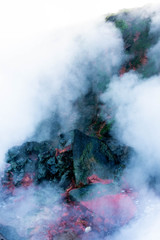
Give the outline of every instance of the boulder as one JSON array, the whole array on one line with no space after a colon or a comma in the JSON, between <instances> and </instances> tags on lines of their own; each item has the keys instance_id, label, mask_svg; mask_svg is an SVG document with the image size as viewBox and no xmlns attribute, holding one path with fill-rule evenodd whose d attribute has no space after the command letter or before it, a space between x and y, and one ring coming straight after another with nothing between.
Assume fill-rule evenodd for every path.
<instances>
[{"instance_id":1,"label":"boulder","mask_svg":"<svg viewBox=\"0 0 160 240\"><path fill-rule=\"evenodd\" d=\"M107 145L102 141L94 137L91 137L84 134L78 130L74 131L73 152L73 162L76 184L80 184L81 183L86 184L87 182L87 177L91 176L91 175L95 174L102 179L111 177L112 175L114 165L115 161L114 156Z\"/></svg>"},{"instance_id":2,"label":"boulder","mask_svg":"<svg viewBox=\"0 0 160 240\"><path fill-rule=\"evenodd\" d=\"M33 183L38 184L44 181L49 181L59 183L61 187L66 188L70 185L71 182L74 177L73 172L73 165L72 152L69 147L66 151L56 150L54 149L51 141L45 141L40 143L36 142L28 142L20 146L11 148L6 155L6 159L7 165L4 176L2 180L3 186L15 186L17 187L22 185L25 187L27 187Z\"/></svg>"}]
</instances>

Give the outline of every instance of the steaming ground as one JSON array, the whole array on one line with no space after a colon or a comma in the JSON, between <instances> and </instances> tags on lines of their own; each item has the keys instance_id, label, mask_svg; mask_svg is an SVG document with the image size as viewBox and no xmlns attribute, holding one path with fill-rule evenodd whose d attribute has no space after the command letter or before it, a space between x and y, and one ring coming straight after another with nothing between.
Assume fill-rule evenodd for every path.
<instances>
[{"instance_id":1,"label":"steaming ground","mask_svg":"<svg viewBox=\"0 0 160 240\"><path fill-rule=\"evenodd\" d=\"M159 225L159 221L160 217L159 212L160 208L160 204L159 197L158 197L152 192L147 192L147 191L143 189L143 191L139 192L139 199L140 197L139 203L137 203L138 210L139 212L135 219L136 220L131 221L129 224L124 227L120 229L121 230L111 237L105 239L110 240L130 239L143 240L141 239L152 240L150 239L158 240L160 236Z\"/></svg>"},{"instance_id":2,"label":"steaming ground","mask_svg":"<svg viewBox=\"0 0 160 240\"><path fill-rule=\"evenodd\" d=\"M34 240L39 239L44 239L46 235L48 225L55 222L57 218L61 216L62 203L60 201L62 191L55 186L51 186L46 184L41 185L43 186L35 187L33 186L28 189L20 188L16 190L15 195L4 200L3 195L1 197L0 210L1 220L1 224L4 224L4 230L0 224L1 233L5 235L7 239L12 239L16 240L23 239L28 239L28 233L30 238ZM6 231L7 227L9 227L10 231ZM14 232L16 228L17 233ZM14 231L10 228L13 227Z\"/></svg>"},{"instance_id":3,"label":"steaming ground","mask_svg":"<svg viewBox=\"0 0 160 240\"><path fill-rule=\"evenodd\" d=\"M160 85L159 64L160 51L159 50L160 41L159 41L150 49L149 49L147 54L149 63L152 67L152 75L154 76L145 79L139 74L133 71L126 73L121 77L114 76L111 81L107 90L102 96L102 100L106 105L106 109L109 105L112 110L112 114L115 120L113 131L114 136L116 137L125 144L132 147L134 151L134 153L126 170L125 171L124 176L138 194L137 209L137 215L133 221L132 221L126 226L122 228L114 235L106 238L108 240L134 239L139 240L143 239L152 240L150 239L158 240L160 237L159 223L160 225L160 214L159 216L160 204L159 192L160 186L159 178L160 164ZM159 34L159 11L152 17L151 28L151 33Z\"/></svg>"},{"instance_id":4,"label":"steaming ground","mask_svg":"<svg viewBox=\"0 0 160 240\"><path fill-rule=\"evenodd\" d=\"M120 32L112 25L99 21L75 28L67 28L49 33L32 35L31 39L22 34L16 39L6 41L3 46L0 58L0 74L1 80L0 85L1 89L0 102L1 115L0 120L0 141L1 145L0 156L0 165L3 165L4 154L11 146L20 144L33 135L38 126L38 136L35 136L36 140L44 140L50 138L51 124L48 124L47 119L52 119L52 126L53 128L55 118L57 120L59 129L66 131L74 127L78 114L77 110L73 106L78 97L85 94L92 83L88 76L92 70L88 63L96 62L98 57L101 56L101 64L98 65L105 69L106 76L111 76L119 67L122 61L123 55L123 43ZM47 123L41 127L39 124L45 120Z\"/></svg>"},{"instance_id":5,"label":"steaming ground","mask_svg":"<svg viewBox=\"0 0 160 240\"><path fill-rule=\"evenodd\" d=\"M120 141L134 149L135 154L132 158L125 174L126 179L139 194L139 201L137 204L139 212L134 220L128 225L122 228L119 232L107 239L116 240L140 239L155 240L160 239L159 222L160 199L155 192L149 188L150 178L159 173L160 165L160 148L159 144L160 134L160 76L156 75L148 79L144 79L139 75L133 72L126 73L123 77L118 77L118 71L124 59L123 47L123 43L120 32L112 25L101 22L94 22L94 24L85 25L77 30L69 28L43 35L37 34L28 39L25 35L20 35L12 41L4 39L3 44L3 50L0 57L0 87L1 91L0 100L1 117L0 118L0 141L1 145L0 156L0 164L2 169L4 161L4 155L7 150L14 145L18 145L22 143L33 136L36 141L44 140L50 138L51 134L51 125L55 124L59 131L67 131L75 127L79 118L79 113L75 105L76 100L85 94L91 86L96 90L98 78L91 82L91 77L95 76L99 70L105 70L105 75L111 82L107 91L101 98L106 105L110 104L113 110L113 114L115 119L114 134ZM14 198L14 203L2 201L0 213L4 222L14 227L19 224L19 235L31 227L42 223L49 213L50 203L53 199L51 194L56 192L48 186L44 189L40 187L39 193L48 196L48 202L43 202L43 208L37 219L31 219L28 214L34 210L41 198L36 196L36 192L34 187L28 191L19 190ZM159 69L159 41L148 53L148 57L152 59L156 69ZM156 29L158 20L154 18L152 29ZM20 205L18 199L25 196L27 197L23 200ZM56 194L56 200L59 204L59 194ZM95 71L94 62L98 67ZM10 208L15 209L11 214ZM159 185L155 186L156 191Z\"/></svg>"},{"instance_id":6,"label":"steaming ground","mask_svg":"<svg viewBox=\"0 0 160 240\"><path fill-rule=\"evenodd\" d=\"M115 110L114 114L115 118L115 130L114 134L122 141L133 148L135 152L135 156L133 156L127 170L126 171L125 176L127 180L139 194L139 214L136 219L127 226L121 229L119 233L111 239L117 240L122 239L145 239L159 239L160 233L158 226L159 226L159 215L158 215L160 204L160 200L150 188L149 182L151 177L154 176L158 179L155 183L154 188L159 195L159 180L158 176L160 168L160 150L159 146L160 132L160 76L155 76L148 79L144 79L139 75L133 72L129 72L122 77L114 77L111 82L107 93L102 96L103 101L106 102L111 101L113 105L112 106Z\"/></svg>"},{"instance_id":7,"label":"steaming ground","mask_svg":"<svg viewBox=\"0 0 160 240\"><path fill-rule=\"evenodd\" d=\"M149 62L152 64L152 68L155 75L147 79L142 78L142 76L132 71L121 77L113 77L107 92L102 96L102 100L112 106L115 123L113 133L118 139L127 145L131 146L134 150L135 154L132 158L128 167L125 172L125 177L138 193L139 195L138 210L139 212L135 219L128 225L124 227L117 233L110 238L111 240L130 239L146 239L148 240L153 239L158 240L160 236L159 225L160 221L159 210L160 206L159 191L160 150L159 141L160 137L160 75L158 74L159 64L159 58L160 54L159 49L159 40L148 52ZM151 30L152 34L155 31L159 32L158 15L155 15L152 20Z\"/></svg>"},{"instance_id":8,"label":"steaming ground","mask_svg":"<svg viewBox=\"0 0 160 240\"><path fill-rule=\"evenodd\" d=\"M28 139L33 139L39 141L45 140L51 138L51 129L58 128L58 132L67 131L76 126L79 115L78 109L75 107L75 103L78 98L86 94L91 87L97 91L97 84L99 83L97 72L102 71L107 79L118 72L124 58L123 49L123 43L121 35L114 25L98 21L84 26L75 30L69 28L44 35L35 35L30 39L26 39L26 36L21 35L11 42L4 44L3 51L0 57L0 72L1 84L0 107L1 111L0 124L0 141L1 145L0 156L0 167L2 172L4 161L4 155L10 147L21 144ZM38 190L34 186L27 190L19 189L12 198L6 199L2 196L0 207L1 223L16 228L19 235L27 235L30 230L39 226L42 230L52 218L52 223L61 215L57 212L56 216L51 216L50 210L54 204L54 196L56 204L61 209L59 190L45 186L40 186ZM34 239L39 239L34 232ZM97 76L93 81L93 76Z\"/></svg>"}]
</instances>

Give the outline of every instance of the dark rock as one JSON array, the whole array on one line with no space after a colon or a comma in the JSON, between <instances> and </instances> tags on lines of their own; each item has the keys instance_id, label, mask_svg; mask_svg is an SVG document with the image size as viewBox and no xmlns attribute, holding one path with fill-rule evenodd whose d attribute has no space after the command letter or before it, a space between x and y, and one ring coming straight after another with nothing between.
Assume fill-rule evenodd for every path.
<instances>
[{"instance_id":1,"label":"dark rock","mask_svg":"<svg viewBox=\"0 0 160 240\"><path fill-rule=\"evenodd\" d=\"M107 139L106 138L105 143L106 143L108 147L111 151L114 156L114 161L115 159L114 165L115 163L114 172L114 178L118 178L120 177L130 158L133 151L134 150L130 147L124 145L117 140L111 137Z\"/></svg>"},{"instance_id":2,"label":"dark rock","mask_svg":"<svg viewBox=\"0 0 160 240\"><path fill-rule=\"evenodd\" d=\"M59 182L61 187L65 188L68 187L74 177L73 170L73 163L72 152L70 148L63 152L59 151L58 155L52 145L52 141L45 141L40 143L34 142L29 142L25 143L21 146L10 149L6 155L6 162L10 164L8 166L6 169L4 179L3 177L2 182L6 186L14 185L15 186L21 186L19 185L27 186L33 182L37 184L43 181L48 181Z\"/></svg>"},{"instance_id":3,"label":"dark rock","mask_svg":"<svg viewBox=\"0 0 160 240\"><path fill-rule=\"evenodd\" d=\"M15 147L11 148L8 152L8 162L12 161L12 160L17 158L19 155L20 151L20 147Z\"/></svg>"},{"instance_id":4,"label":"dark rock","mask_svg":"<svg viewBox=\"0 0 160 240\"><path fill-rule=\"evenodd\" d=\"M19 186L23 183L25 187L32 183L32 182L38 184L44 181L58 182L60 186L66 189L71 184L72 180L76 180L76 184L87 184L87 178L94 174L103 179L113 178L116 172L117 177L120 171L124 169L126 159L128 158L127 151L128 151L126 147L122 146L115 140L110 137L101 140L97 138L88 136L78 130L74 130L60 135L59 149L53 149L52 141L34 142L26 142L21 146L10 149L6 155L6 161L9 165L6 169L4 178L1 182L5 181L5 185L10 182L15 186Z\"/></svg>"},{"instance_id":5,"label":"dark rock","mask_svg":"<svg viewBox=\"0 0 160 240\"><path fill-rule=\"evenodd\" d=\"M57 159L58 163L57 162L58 170L58 171L56 175L57 179L60 183L61 187L64 186L68 185L69 186L73 178L74 180L75 176L74 178L73 166L73 162L72 151L68 151L58 155Z\"/></svg>"},{"instance_id":6,"label":"dark rock","mask_svg":"<svg viewBox=\"0 0 160 240\"><path fill-rule=\"evenodd\" d=\"M111 177L115 161L114 156L106 144L100 140L96 138L92 137L90 137L75 129L74 134L73 154L73 158L74 172L77 185L78 184L82 182L82 183L86 184L87 182L87 177L88 177L94 174L98 175L98 177L102 178L102 179Z\"/></svg>"},{"instance_id":7,"label":"dark rock","mask_svg":"<svg viewBox=\"0 0 160 240\"><path fill-rule=\"evenodd\" d=\"M37 171L36 169L37 178L38 180L45 179L46 174L47 170L44 164L39 163L38 166Z\"/></svg>"},{"instance_id":8,"label":"dark rock","mask_svg":"<svg viewBox=\"0 0 160 240\"><path fill-rule=\"evenodd\" d=\"M65 148L65 147L70 145L73 144L74 136L74 131L72 130L73 131L69 131L65 133L61 134L60 133L59 140L58 148L62 149Z\"/></svg>"},{"instance_id":9,"label":"dark rock","mask_svg":"<svg viewBox=\"0 0 160 240\"><path fill-rule=\"evenodd\" d=\"M49 159L46 163L47 168L50 174L53 175L57 174L58 172L58 166L56 162L55 157L51 157L53 158L49 158Z\"/></svg>"},{"instance_id":10,"label":"dark rock","mask_svg":"<svg viewBox=\"0 0 160 240\"><path fill-rule=\"evenodd\" d=\"M75 108L76 108L79 114L79 118L77 124L78 129L79 129L84 132L87 127L92 123L93 118L97 115L98 101L97 95L93 89L91 88L90 87L89 91L78 99L77 100L75 104ZM88 69L92 68L93 66L90 65ZM93 79L91 76L90 75L90 79ZM95 79L95 71L94 73L94 77ZM96 89L97 91L97 86Z\"/></svg>"},{"instance_id":11,"label":"dark rock","mask_svg":"<svg viewBox=\"0 0 160 240\"><path fill-rule=\"evenodd\" d=\"M70 185L71 181L71 179L74 177L70 175L70 171L69 170L67 171L63 174L59 183L59 186L65 189Z\"/></svg>"},{"instance_id":12,"label":"dark rock","mask_svg":"<svg viewBox=\"0 0 160 240\"><path fill-rule=\"evenodd\" d=\"M23 173L19 173L21 174L14 174L13 177L13 181L14 185L19 185L22 181L24 177L25 174Z\"/></svg>"}]
</instances>

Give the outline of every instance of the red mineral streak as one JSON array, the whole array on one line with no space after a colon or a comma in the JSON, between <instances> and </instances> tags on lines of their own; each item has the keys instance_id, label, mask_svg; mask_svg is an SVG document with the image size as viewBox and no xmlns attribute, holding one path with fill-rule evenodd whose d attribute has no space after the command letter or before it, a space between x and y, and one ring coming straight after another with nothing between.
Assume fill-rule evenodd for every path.
<instances>
[{"instance_id":1,"label":"red mineral streak","mask_svg":"<svg viewBox=\"0 0 160 240\"><path fill-rule=\"evenodd\" d=\"M108 184L113 182L113 180L109 179L102 179L98 177L98 176L94 174L94 175L91 176L87 178L87 180L88 184L93 183L97 183Z\"/></svg>"},{"instance_id":2,"label":"red mineral streak","mask_svg":"<svg viewBox=\"0 0 160 240\"><path fill-rule=\"evenodd\" d=\"M96 133L96 134L98 137L102 137L101 134L102 129L103 129L106 124L105 122L101 122L103 123L101 124L99 129Z\"/></svg>"},{"instance_id":3,"label":"red mineral streak","mask_svg":"<svg viewBox=\"0 0 160 240\"><path fill-rule=\"evenodd\" d=\"M103 219L100 217L95 216L94 213L93 213L86 208L80 204L76 204L72 203L73 204L65 204L63 207L65 208L62 210L61 217L54 224L50 224L47 234L47 236L49 240L54 238L54 236L55 236L66 231L66 229L68 229L72 231L77 235L80 235L84 233L86 227L91 226L92 226L94 230L101 231L100 225L102 226L104 223ZM94 215L94 219L93 217Z\"/></svg>"},{"instance_id":4,"label":"red mineral streak","mask_svg":"<svg viewBox=\"0 0 160 240\"><path fill-rule=\"evenodd\" d=\"M136 206L134 202L136 195L128 186L127 182L123 178L124 187L125 185L125 190L116 194L108 194L101 196L103 197L98 197L94 196L94 199L87 201L83 201L76 203L70 201L68 204L66 203L63 204L63 209L60 217L55 224L50 225L47 235L49 237L46 239L50 240L58 234L63 233L65 229L69 229L79 236L85 232L85 227L91 226L92 230L99 231L108 231L113 228L118 226L119 227L129 222L135 216L136 212ZM88 177L88 184L102 183L103 184L109 184L113 182L113 180L107 179L102 179L95 175L91 175L93 176ZM72 189L83 187L81 186L77 186L73 180L72 186L67 189L65 197L69 198L69 193Z\"/></svg>"},{"instance_id":5,"label":"red mineral streak","mask_svg":"<svg viewBox=\"0 0 160 240\"><path fill-rule=\"evenodd\" d=\"M141 59L141 61L142 65L143 65L147 64L148 60L147 56L145 54Z\"/></svg>"},{"instance_id":6,"label":"red mineral streak","mask_svg":"<svg viewBox=\"0 0 160 240\"><path fill-rule=\"evenodd\" d=\"M126 71L126 68L123 66L120 70L120 74L119 72L120 76L123 76Z\"/></svg>"},{"instance_id":7,"label":"red mineral streak","mask_svg":"<svg viewBox=\"0 0 160 240\"><path fill-rule=\"evenodd\" d=\"M88 201L81 201L81 204L87 208L94 213L99 215L112 224L117 224L123 225L130 221L135 215L136 211L136 207L133 201L129 195L125 193L118 193L120 194L110 195L106 195L102 197L98 198L95 197L95 199Z\"/></svg>"},{"instance_id":8,"label":"red mineral streak","mask_svg":"<svg viewBox=\"0 0 160 240\"><path fill-rule=\"evenodd\" d=\"M56 154L55 155L56 157L60 154L68 151L71 150L71 145L69 145L63 149L60 149L56 148Z\"/></svg>"},{"instance_id":9,"label":"red mineral streak","mask_svg":"<svg viewBox=\"0 0 160 240\"><path fill-rule=\"evenodd\" d=\"M7 173L7 182L3 183L4 191L6 194L13 194L15 189L15 186L13 182L13 173L11 172L9 173Z\"/></svg>"},{"instance_id":10,"label":"red mineral streak","mask_svg":"<svg viewBox=\"0 0 160 240\"><path fill-rule=\"evenodd\" d=\"M33 182L33 176L29 175L31 174L26 173L22 180L22 185L23 187L27 187L31 185Z\"/></svg>"},{"instance_id":11,"label":"red mineral streak","mask_svg":"<svg viewBox=\"0 0 160 240\"><path fill-rule=\"evenodd\" d=\"M68 229L74 232L76 235L81 236L85 231L85 227L91 226L92 230L98 232L105 231L105 232L109 231L113 228L122 226L127 223L135 216L136 212L136 207L133 199L131 193L124 192L124 193L105 195L101 197L96 197L89 201L83 201L76 203L71 202L70 204L64 203L61 212L61 216L54 224L50 224L48 230L46 239L50 240L55 238L53 237L64 232Z\"/></svg>"},{"instance_id":12,"label":"red mineral streak","mask_svg":"<svg viewBox=\"0 0 160 240\"><path fill-rule=\"evenodd\" d=\"M123 191L116 194L104 194L103 196L99 197L94 196L92 200L77 202L72 202L69 198L69 192L74 189L79 188L85 185L80 184L78 187L73 179L71 185L66 191L62 198L63 200L60 206L55 204L51 208L51 210L54 214L59 216L56 221L49 220L45 223L45 231L40 235L43 237L41 239L52 240L57 235L62 234L68 229L80 237L84 234L86 227L90 226L93 231L99 232L103 231L105 232L109 231L115 227L119 227L123 225L128 223L134 217L136 213L136 206L134 200L137 196L129 187L127 183L123 177L122 182ZM95 174L87 178L88 184L97 184L95 183L108 184L113 183L113 180L109 179L101 179ZM26 188L26 187L30 187L33 181L34 174L30 174L26 173L22 181L22 186ZM13 183L13 177L11 172L8 177L8 181L5 186L8 190L14 194L15 187ZM35 235L41 233L41 227L37 225L30 233L30 239L35 239ZM15 202L23 201L23 195L21 198L15 199ZM84 236L89 236L89 234ZM101 191L101 189L98 190Z\"/></svg>"}]
</instances>

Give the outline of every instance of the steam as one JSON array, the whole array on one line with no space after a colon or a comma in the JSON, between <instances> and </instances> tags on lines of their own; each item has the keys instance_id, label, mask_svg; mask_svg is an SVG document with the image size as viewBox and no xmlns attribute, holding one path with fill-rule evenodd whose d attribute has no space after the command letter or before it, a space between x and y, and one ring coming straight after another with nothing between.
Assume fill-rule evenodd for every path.
<instances>
[{"instance_id":1,"label":"steam","mask_svg":"<svg viewBox=\"0 0 160 240\"><path fill-rule=\"evenodd\" d=\"M126 73L121 77L114 76L111 81L107 91L102 96L102 100L106 105L106 109L109 105L112 110L112 115L115 122L112 130L114 135L125 144L129 146L134 150L134 154L128 163L127 169L125 171L124 175L128 182L138 193L138 200L137 205L138 213L134 220L124 227L117 233L108 239L116 240L123 239L159 239L160 233L158 226L159 224L159 214L158 214L160 205L159 194L160 147L159 149L160 129L160 89L159 60L159 40L148 52L149 63L152 63L151 69L153 76L148 78L144 78L139 74L133 71ZM151 27L151 34L159 33L158 17L153 16Z\"/></svg>"},{"instance_id":2,"label":"steam","mask_svg":"<svg viewBox=\"0 0 160 240\"><path fill-rule=\"evenodd\" d=\"M19 145L27 139L32 139L40 141L52 138L52 132L58 133L72 129L79 124L80 112L75 105L79 98L85 96L91 87L99 95L98 85L102 79L97 75L100 71L106 80L106 84L110 81L109 87L101 98L106 108L111 107L115 123L113 130L115 136L121 141L134 149L135 154L132 158L125 173L126 178L139 194L139 202L137 206L140 210L135 220L111 237L112 240L127 239L143 239L144 235L147 240L153 238L158 240L160 235L158 227L160 203L159 198L149 187L149 181L152 176L157 177L160 166L160 148L159 144L160 134L160 76L156 75L148 79L143 79L142 76L131 71L122 77L118 77L119 70L125 58L123 50L123 41L120 33L113 24L104 22L100 18L96 21L75 27L69 27L57 29L50 25L42 31L35 31L37 25L34 25L31 32L26 34L25 29L20 33L18 27L17 36L13 35L12 42L5 33L1 38L0 73L0 107L1 111L0 124L0 141L1 145L0 156L0 168L3 168L5 152L14 145ZM26 230L39 225L44 227L50 221L56 220L55 216L50 216L49 209L56 204L60 208L60 190L49 186L39 187L39 192L34 186L26 190L18 189L13 198L1 201L0 214L4 225L8 224L18 229L20 235L27 235ZM148 53L148 57L153 59L156 69L159 69L159 41ZM34 214L29 214L41 205L41 210ZM46 198L39 202L44 195ZM154 33L154 25L155 18L152 28ZM61 216L58 212L56 217ZM19 201L21 197L25 199ZM159 186L157 183L156 190Z\"/></svg>"},{"instance_id":3,"label":"steam","mask_svg":"<svg viewBox=\"0 0 160 240\"><path fill-rule=\"evenodd\" d=\"M138 239L136 240L144 239L148 240L153 239L158 240L160 235L159 228L159 220L160 216L159 214L160 204L159 197L152 192L142 189L144 190L139 193L139 198L140 200L137 205L138 211L139 212L134 220L132 221L127 225L122 228L114 235L105 239L113 240L126 239L130 238L131 239Z\"/></svg>"},{"instance_id":4,"label":"steam","mask_svg":"<svg viewBox=\"0 0 160 240\"><path fill-rule=\"evenodd\" d=\"M11 227L17 230L18 235L23 239L28 239L29 236L31 237L29 239L46 239L47 232L47 228L51 223L54 224L57 219L61 216L62 205L60 202L60 198L61 190L55 186L51 186L46 184L45 185L36 187L33 186L27 189L23 188L24 189L20 188L16 190L14 196L8 198L4 200L2 195L0 211L1 217L1 223L5 226L9 226L11 231ZM6 235L7 239L17 239L16 235L11 236L12 232L10 234L9 231ZM3 233L3 229L1 229L1 233Z\"/></svg>"},{"instance_id":5,"label":"steam","mask_svg":"<svg viewBox=\"0 0 160 240\"><path fill-rule=\"evenodd\" d=\"M0 156L0 167L2 171L4 160L4 154L10 147L21 144L27 139L33 139L39 141L50 139L52 131L67 131L75 127L80 116L79 109L74 106L79 97L83 97L88 91L91 88L98 92L97 84L99 84L100 77L97 75L100 71L107 80L114 74L118 72L124 58L123 51L123 43L121 35L114 25L98 19L95 21L76 28L67 28L41 34L37 33L32 35L31 39L27 38L25 34L19 34L12 42L10 41L5 44L0 58L0 72L1 84L0 106L1 110L0 125L0 141L1 145ZM35 230L38 226L44 233L51 220L52 225L56 219L61 216L60 190L55 187L46 185L37 187L33 186L28 189L23 189L19 188L12 197L5 199L6 196L2 196L0 203L1 224L15 228L20 236L28 237L28 231ZM32 239L40 239L39 231L33 233ZM57 206L58 211L52 210Z\"/></svg>"},{"instance_id":6,"label":"steam","mask_svg":"<svg viewBox=\"0 0 160 240\"><path fill-rule=\"evenodd\" d=\"M92 68L87 64L90 62L97 62L97 57L101 55L101 61L99 65L106 76L110 77L112 73L117 71L121 63L123 54L123 43L119 31L111 24L107 24L98 20L99 21L83 26L83 31L79 28L70 28L59 31L55 31L42 35L39 34L31 39L26 39L23 35L16 41L4 46L0 61L1 65L0 71L1 81L1 94L0 98L1 116L0 120L1 164L3 163L3 157L8 148L14 145L22 143L25 139L32 136L36 128L43 120L52 119L48 126L44 128L38 136L38 140L44 140L50 138L51 123L53 128L55 115L60 128L66 131L73 127L78 117L78 111L72 106L80 96L85 94L95 79L89 79L87 74L91 75ZM94 71L91 77L94 78Z\"/></svg>"},{"instance_id":7,"label":"steam","mask_svg":"<svg viewBox=\"0 0 160 240\"><path fill-rule=\"evenodd\" d=\"M159 154L159 146L158 139L160 135L159 121L160 119L159 106L160 102L159 91L160 91L159 76L153 77L147 80L143 79L138 75L134 73L130 72L125 75L119 79L115 77L110 84L109 93L107 96L111 97L116 106L116 112L115 117L118 122L119 126L119 135L123 141L133 147L139 153L151 156L152 154L153 159L158 158ZM105 101L105 94L103 98Z\"/></svg>"}]
</instances>

